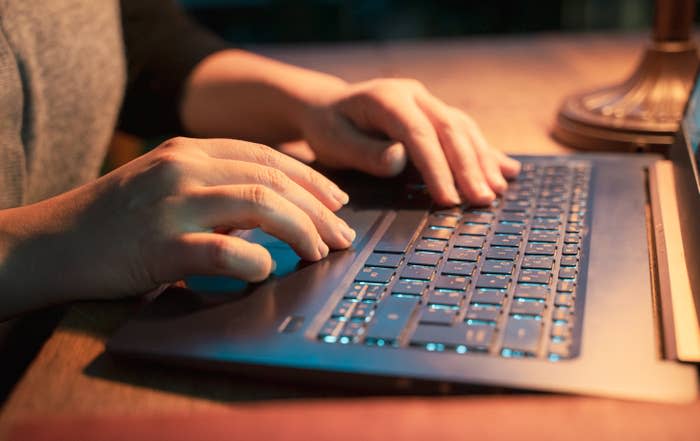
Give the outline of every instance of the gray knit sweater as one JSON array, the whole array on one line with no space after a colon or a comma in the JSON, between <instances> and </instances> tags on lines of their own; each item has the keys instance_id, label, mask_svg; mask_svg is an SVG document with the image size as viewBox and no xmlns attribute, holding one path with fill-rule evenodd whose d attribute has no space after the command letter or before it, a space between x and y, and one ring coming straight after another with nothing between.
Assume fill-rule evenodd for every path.
<instances>
[{"instance_id":1,"label":"gray knit sweater","mask_svg":"<svg viewBox=\"0 0 700 441\"><path fill-rule=\"evenodd\" d=\"M178 132L177 105L182 86L192 67L207 54L224 47L223 43L195 26L183 15L174 0L19 0L0 0L0 209L31 203L63 192L97 177L109 141L118 122L127 130L137 134Z\"/></svg>"}]
</instances>

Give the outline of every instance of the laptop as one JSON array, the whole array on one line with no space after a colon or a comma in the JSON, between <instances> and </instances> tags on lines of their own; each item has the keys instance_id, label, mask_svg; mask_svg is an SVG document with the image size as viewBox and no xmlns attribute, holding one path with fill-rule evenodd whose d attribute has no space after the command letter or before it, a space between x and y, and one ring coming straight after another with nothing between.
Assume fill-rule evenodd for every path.
<instances>
[{"instance_id":1,"label":"laptop","mask_svg":"<svg viewBox=\"0 0 700 441\"><path fill-rule=\"evenodd\" d=\"M699 323L700 300L700 87L695 87L668 159L649 154L591 154L554 157L521 157L522 173L490 207L434 208L414 170L390 181L350 172L334 173L331 177L350 193L352 202L338 213L359 233L350 250L334 252L317 263L302 262L286 244L256 229L240 235L268 248L277 264L274 274L263 283L253 284L222 277L190 277L186 287L172 287L150 302L111 337L107 351L116 356L152 360L250 376L375 390L428 391L441 392L481 386L592 395L663 402L688 402L698 397Z\"/></svg>"}]
</instances>

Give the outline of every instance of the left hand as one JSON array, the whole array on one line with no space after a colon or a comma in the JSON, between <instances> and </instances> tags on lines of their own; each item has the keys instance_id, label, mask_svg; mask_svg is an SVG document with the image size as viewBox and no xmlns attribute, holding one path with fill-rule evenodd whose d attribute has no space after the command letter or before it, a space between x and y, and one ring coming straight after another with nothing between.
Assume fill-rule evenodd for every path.
<instances>
[{"instance_id":1,"label":"left hand","mask_svg":"<svg viewBox=\"0 0 700 441\"><path fill-rule=\"evenodd\" d=\"M464 202L487 204L507 188L506 178L514 177L519 173L520 163L489 146L475 122L464 112L448 105L434 96L419 81L404 79L377 79L346 86L330 94L302 117L302 132L320 162L331 167L358 169L377 176L394 176L403 170L408 156L419 170L432 197L439 205L454 205Z\"/></svg>"}]
</instances>

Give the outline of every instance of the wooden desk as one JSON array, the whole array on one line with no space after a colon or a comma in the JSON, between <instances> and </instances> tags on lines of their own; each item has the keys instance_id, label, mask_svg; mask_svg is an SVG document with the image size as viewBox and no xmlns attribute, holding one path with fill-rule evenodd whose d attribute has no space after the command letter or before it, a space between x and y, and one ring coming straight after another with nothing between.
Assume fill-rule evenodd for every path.
<instances>
[{"instance_id":1,"label":"wooden desk","mask_svg":"<svg viewBox=\"0 0 700 441\"><path fill-rule=\"evenodd\" d=\"M160 366L115 364L103 355L105 338L130 315L135 301L75 304L26 373L0 414L0 439L16 421L35 422L41 427L83 434L82 439L117 439L128 426L131 439L144 439L149 429L159 429L163 439L183 439L187 436L215 439L253 438L258 439L404 439L529 438L668 439L700 439L700 402L685 406L669 406L580 397L535 394L479 395L448 397L348 397L338 390L273 384ZM448 41L320 46L263 47L256 49L275 58L334 73L353 81L380 76L416 77L443 99L470 112L480 124L491 143L511 153L564 153L569 151L552 140L548 134L561 98L566 94L623 78L633 67L646 38L642 35L592 36L543 35ZM115 429L115 438L109 438L107 428ZM46 426L47 417L57 425Z\"/></svg>"}]
</instances>

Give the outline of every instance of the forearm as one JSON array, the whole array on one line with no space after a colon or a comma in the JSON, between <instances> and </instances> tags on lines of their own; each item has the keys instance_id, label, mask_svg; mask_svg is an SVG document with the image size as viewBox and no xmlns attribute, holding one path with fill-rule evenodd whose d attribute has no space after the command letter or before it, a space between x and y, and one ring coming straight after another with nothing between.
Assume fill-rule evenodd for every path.
<instances>
[{"instance_id":1,"label":"forearm","mask_svg":"<svg viewBox=\"0 0 700 441\"><path fill-rule=\"evenodd\" d=\"M224 50L206 58L196 66L187 82L180 110L183 126L194 135L202 137L227 137L244 139L269 144L273 144L301 138L301 119L310 107L324 103L328 98L345 87L346 83L337 77L293 66L239 50Z\"/></svg>"},{"instance_id":2,"label":"forearm","mask_svg":"<svg viewBox=\"0 0 700 441\"><path fill-rule=\"evenodd\" d=\"M0 210L0 290L2 298L0 298L0 321L20 313L45 306L59 301L47 287L46 281L51 277L46 273L51 271L46 258L54 248L52 236L49 231L41 232L35 230L36 222L41 223L40 219L36 219L37 215L41 216L41 211L36 212L27 207L20 207L11 209ZM54 282L47 285L59 289Z\"/></svg>"}]
</instances>

